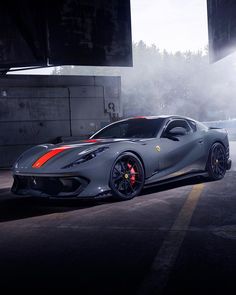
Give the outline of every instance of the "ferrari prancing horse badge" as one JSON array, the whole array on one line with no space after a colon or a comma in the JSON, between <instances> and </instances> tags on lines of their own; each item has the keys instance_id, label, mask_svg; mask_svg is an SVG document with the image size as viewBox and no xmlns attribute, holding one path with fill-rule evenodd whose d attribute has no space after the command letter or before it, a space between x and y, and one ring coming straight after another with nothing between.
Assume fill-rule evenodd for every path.
<instances>
[{"instance_id":1,"label":"ferrari prancing horse badge","mask_svg":"<svg viewBox=\"0 0 236 295\"><path fill-rule=\"evenodd\" d=\"M160 152L161 149L159 145L157 145L156 148L157 152Z\"/></svg>"}]
</instances>

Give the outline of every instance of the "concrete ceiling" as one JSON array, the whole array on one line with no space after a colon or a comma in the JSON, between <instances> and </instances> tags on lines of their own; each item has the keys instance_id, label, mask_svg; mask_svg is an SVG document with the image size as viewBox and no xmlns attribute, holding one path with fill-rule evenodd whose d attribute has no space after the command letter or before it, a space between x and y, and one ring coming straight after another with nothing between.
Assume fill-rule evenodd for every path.
<instances>
[{"instance_id":1,"label":"concrete ceiling","mask_svg":"<svg viewBox=\"0 0 236 295\"><path fill-rule=\"evenodd\" d=\"M215 62L234 52L236 49L236 0L207 0L208 16L208 23L209 39L209 43L210 61Z\"/></svg>"},{"instance_id":2,"label":"concrete ceiling","mask_svg":"<svg viewBox=\"0 0 236 295\"><path fill-rule=\"evenodd\" d=\"M9 0L0 2L0 68L5 69L13 67L45 66L52 65L80 65L103 66L132 66L132 51L131 28L130 1L110 0L59 0L55 1L37 0L23 0L19 1L15 0Z\"/></svg>"}]
</instances>

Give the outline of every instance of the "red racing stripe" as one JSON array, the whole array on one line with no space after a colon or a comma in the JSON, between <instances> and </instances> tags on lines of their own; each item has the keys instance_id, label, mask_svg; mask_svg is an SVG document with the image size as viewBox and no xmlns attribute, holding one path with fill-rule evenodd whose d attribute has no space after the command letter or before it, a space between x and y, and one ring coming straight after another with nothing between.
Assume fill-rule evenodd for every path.
<instances>
[{"instance_id":1,"label":"red racing stripe","mask_svg":"<svg viewBox=\"0 0 236 295\"><path fill-rule=\"evenodd\" d=\"M86 139L88 140L84 140L83 142L90 143L96 143L99 141L95 139Z\"/></svg>"},{"instance_id":2,"label":"red racing stripe","mask_svg":"<svg viewBox=\"0 0 236 295\"><path fill-rule=\"evenodd\" d=\"M42 156L38 159L37 160L37 161L33 163L32 167L35 168L40 168L42 166L49 160L58 154L65 150L71 148L68 146L64 146L62 147L53 149L48 152Z\"/></svg>"}]
</instances>

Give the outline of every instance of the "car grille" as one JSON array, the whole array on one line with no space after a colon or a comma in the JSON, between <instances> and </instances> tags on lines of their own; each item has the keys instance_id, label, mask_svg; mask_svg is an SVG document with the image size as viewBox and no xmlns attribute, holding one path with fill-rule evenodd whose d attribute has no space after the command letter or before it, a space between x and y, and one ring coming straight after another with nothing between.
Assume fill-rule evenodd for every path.
<instances>
[{"instance_id":1,"label":"car grille","mask_svg":"<svg viewBox=\"0 0 236 295\"><path fill-rule=\"evenodd\" d=\"M15 176L15 183L16 191L20 191L20 190L41 192L50 196L63 196L78 195L81 191L88 183L89 182L79 177L49 177L27 176Z\"/></svg>"}]
</instances>

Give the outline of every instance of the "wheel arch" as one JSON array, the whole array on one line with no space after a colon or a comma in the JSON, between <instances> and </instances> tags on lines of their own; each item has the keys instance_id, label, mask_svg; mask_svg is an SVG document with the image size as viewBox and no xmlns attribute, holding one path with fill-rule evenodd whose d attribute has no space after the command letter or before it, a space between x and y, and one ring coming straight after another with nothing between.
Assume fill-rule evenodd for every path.
<instances>
[{"instance_id":1,"label":"wheel arch","mask_svg":"<svg viewBox=\"0 0 236 295\"><path fill-rule=\"evenodd\" d=\"M219 140L214 141L212 144L212 145L216 143L220 143L221 144L226 148L226 147L223 141L222 141L218 139Z\"/></svg>"},{"instance_id":2,"label":"wheel arch","mask_svg":"<svg viewBox=\"0 0 236 295\"><path fill-rule=\"evenodd\" d=\"M209 147L208 152L208 156L211 149L214 144L218 143L223 145L225 149L227 148L224 143L224 142L219 139L218 139L214 141L213 141Z\"/></svg>"}]
</instances>

